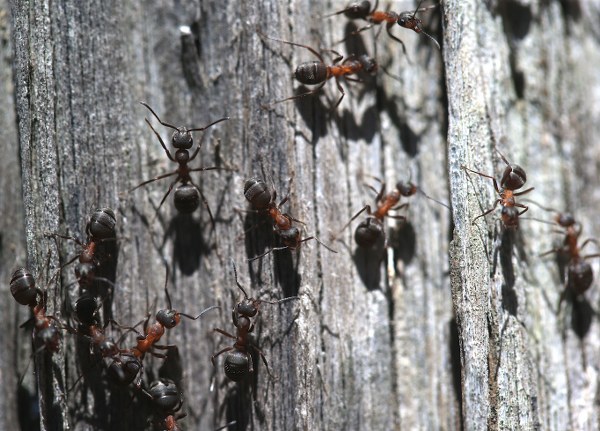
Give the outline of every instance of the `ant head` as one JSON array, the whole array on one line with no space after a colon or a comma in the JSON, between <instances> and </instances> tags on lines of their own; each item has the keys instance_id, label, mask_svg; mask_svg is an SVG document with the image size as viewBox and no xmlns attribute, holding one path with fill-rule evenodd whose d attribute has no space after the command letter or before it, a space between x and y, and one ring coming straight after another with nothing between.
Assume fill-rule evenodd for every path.
<instances>
[{"instance_id":1,"label":"ant head","mask_svg":"<svg viewBox=\"0 0 600 431\"><path fill-rule=\"evenodd\" d=\"M401 27L413 30L419 34L422 30L422 21L416 17L416 11L414 12L406 11L401 13L400 14L397 22Z\"/></svg>"},{"instance_id":2,"label":"ant head","mask_svg":"<svg viewBox=\"0 0 600 431\"><path fill-rule=\"evenodd\" d=\"M351 19L361 19L366 18L369 14L371 10L371 5L369 1L365 0L365 1L358 2L349 4L347 8L343 10L345 16Z\"/></svg>"},{"instance_id":3,"label":"ant head","mask_svg":"<svg viewBox=\"0 0 600 431\"><path fill-rule=\"evenodd\" d=\"M85 326L94 326L98 325L98 314L97 314L99 306L97 301L95 297L89 294L84 294L78 298L75 305L76 316L78 321Z\"/></svg>"},{"instance_id":4,"label":"ant head","mask_svg":"<svg viewBox=\"0 0 600 431\"><path fill-rule=\"evenodd\" d=\"M26 268L18 268L13 274L10 283L10 288L12 296L19 304L31 306L35 306L38 301L38 293L41 297L41 291L35 287L35 280L32 274Z\"/></svg>"},{"instance_id":5,"label":"ant head","mask_svg":"<svg viewBox=\"0 0 600 431\"><path fill-rule=\"evenodd\" d=\"M578 295L583 294L591 285L593 281L593 272L590 264L585 261L580 259L568 265L567 288L571 290Z\"/></svg>"},{"instance_id":6,"label":"ant head","mask_svg":"<svg viewBox=\"0 0 600 431\"><path fill-rule=\"evenodd\" d=\"M399 182L396 184L396 188L402 196L407 197L414 195L417 191L417 187L413 183L409 181L408 183Z\"/></svg>"},{"instance_id":7,"label":"ant head","mask_svg":"<svg viewBox=\"0 0 600 431\"><path fill-rule=\"evenodd\" d=\"M261 179L257 177L252 177L245 182L244 189L244 194L247 200L257 209L263 209L269 206L272 200L272 195L265 182Z\"/></svg>"},{"instance_id":8,"label":"ant head","mask_svg":"<svg viewBox=\"0 0 600 431\"><path fill-rule=\"evenodd\" d=\"M365 54L363 54L358 57L359 61L362 65L365 72L369 73L373 73L377 72L378 68L378 64L375 59L372 58Z\"/></svg>"},{"instance_id":9,"label":"ant head","mask_svg":"<svg viewBox=\"0 0 600 431\"><path fill-rule=\"evenodd\" d=\"M360 223L357 227L355 231L355 240L359 247L366 248L372 247L378 240L384 236L384 228L382 222L372 217L368 217L368 218Z\"/></svg>"},{"instance_id":10,"label":"ant head","mask_svg":"<svg viewBox=\"0 0 600 431\"><path fill-rule=\"evenodd\" d=\"M254 299L250 298L246 298L237 304L236 309L238 313L242 316L249 317L254 317L258 312L261 301Z\"/></svg>"},{"instance_id":11,"label":"ant head","mask_svg":"<svg viewBox=\"0 0 600 431\"><path fill-rule=\"evenodd\" d=\"M186 129L182 127L173 132L171 142L174 148L181 149L189 150L193 145L193 138L191 133Z\"/></svg>"},{"instance_id":12,"label":"ant head","mask_svg":"<svg viewBox=\"0 0 600 431\"><path fill-rule=\"evenodd\" d=\"M194 212L198 208L200 204L200 192L194 185L186 183L177 186L174 193L174 203L177 210L182 213L187 214Z\"/></svg>"},{"instance_id":13,"label":"ant head","mask_svg":"<svg viewBox=\"0 0 600 431\"><path fill-rule=\"evenodd\" d=\"M107 239L116 237L116 232L115 228L116 224L116 219L114 211L111 208L105 207L94 210L96 211L91 215L86 227L86 233L97 240Z\"/></svg>"},{"instance_id":14,"label":"ant head","mask_svg":"<svg viewBox=\"0 0 600 431\"><path fill-rule=\"evenodd\" d=\"M115 383L122 386L127 386L133 382L143 366L141 362L133 353L128 352L124 352L117 355L105 359L105 364L109 378Z\"/></svg>"},{"instance_id":15,"label":"ant head","mask_svg":"<svg viewBox=\"0 0 600 431\"><path fill-rule=\"evenodd\" d=\"M156 320L167 329L171 329L175 327L180 322L180 318L179 313L174 310L170 309L162 309L157 312L156 316Z\"/></svg>"},{"instance_id":16,"label":"ant head","mask_svg":"<svg viewBox=\"0 0 600 431\"><path fill-rule=\"evenodd\" d=\"M249 369L249 355L246 353L238 350L234 350L228 354L225 360L224 365L224 370L227 377L231 380L235 382L241 381L246 375Z\"/></svg>"},{"instance_id":17,"label":"ant head","mask_svg":"<svg viewBox=\"0 0 600 431\"><path fill-rule=\"evenodd\" d=\"M558 213L555 218L556 223L557 223L562 227L570 227L576 224L576 221L574 217L571 213Z\"/></svg>"},{"instance_id":18,"label":"ant head","mask_svg":"<svg viewBox=\"0 0 600 431\"><path fill-rule=\"evenodd\" d=\"M519 212L517 208L513 206L503 206L501 212L501 218L503 223L505 227L510 228L508 229L518 228L519 222L518 215L519 217Z\"/></svg>"},{"instance_id":19,"label":"ant head","mask_svg":"<svg viewBox=\"0 0 600 431\"><path fill-rule=\"evenodd\" d=\"M311 61L300 64L296 69L294 74L296 79L303 84L310 85L314 85L322 83L327 79L328 75L328 69L326 65L321 61Z\"/></svg>"},{"instance_id":20,"label":"ant head","mask_svg":"<svg viewBox=\"0 0 600 431\"><path fill-rule=\"evenodd\" d=\"M174 412L180 409L182 402L182 397L175 383L169 379L161 378L160 380L152 382L147 392L147 393L155 407L160 409L165 412Z\"/></svg>"}]
</instances>

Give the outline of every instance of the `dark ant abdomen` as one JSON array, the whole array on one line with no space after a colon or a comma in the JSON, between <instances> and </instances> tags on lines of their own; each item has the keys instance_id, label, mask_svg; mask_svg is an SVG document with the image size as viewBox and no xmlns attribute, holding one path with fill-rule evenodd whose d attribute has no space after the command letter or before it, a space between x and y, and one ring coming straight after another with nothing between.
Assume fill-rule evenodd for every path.
<instances>
[{"instance_id":1,"label":"dark ant abdomen","mask_svg":"<svg viewBox=\"0 0 600 431\"><path fill-rule=\"evenodd\" d=\"M295 78L300 82L307 85L313 85L321 83L325 81L328 77L329 72L327 66L323 62L317 61L313 61L300 64L296 69L295 74Z\"/></svg>"}]
</instances>

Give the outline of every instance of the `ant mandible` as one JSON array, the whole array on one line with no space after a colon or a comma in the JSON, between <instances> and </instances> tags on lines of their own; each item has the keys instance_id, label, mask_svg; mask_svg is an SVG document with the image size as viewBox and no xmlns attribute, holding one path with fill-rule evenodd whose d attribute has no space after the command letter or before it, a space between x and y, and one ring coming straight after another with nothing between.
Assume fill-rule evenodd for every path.
<instances>
[{"instance_id":1,"label":"ant mandible","mask_svg":"<svg viewBox=\"0 0 600 431\"><path fill-rule=\"evenodd\" d=\"M498 151L497 151L503 161L507 165L500 181L500 188L494 177L468 168L464 165L460 165L462 169L493 180L493 184L496 191L500 196L494 203L493 207L473 219L472 224L479 218L493 212L499 203L502 205L501 217L502 221L505 227L509 229L518 229L519 221L518 217L530 209L525 205L516 202L515 197L523 195L532 191L534 187L515 193L515 191L523 187L527 179L525 170L518 165L509 163L505 157ZM524 208L519 212L516 208Z\"/></svg>"},{"instance_id":2,"label":"ant mandible","mask_svg":"<svg viewBox=\"0 0 600 431\"><path fill-rule=\"evenodd\" d=\"M215 367L215 359L224 352L231 352L226 357L224 365L224 370L227 377L231 380L237 382L243 380L246 375L254 372L253 363L249 350L251 349L259 354L266 368L269 375L272 376L266 359L264 355L257 347L253 345L250 339L250 333L253 331L255 322L250 319L257 317L261 303L277 304L294 299L298 299L298 296L289 297L279 301L267 301L258 299L250 298L238 280L235 263L232 262L236 284L243 294L245 298L235 306L232 311L232 321L237 330L237 337L219 328L213 328L214 331L233 339L236 340L233 346L227 347L214 354L211 358L211 362Z\"/></svg>"},{"instance_id":3,"label":"ant mandible","mask_svg":"<svg viewBox=\"0 0 600 431\"><path fill-rule=\"evenodd\" d=\"M422 0L418 4L414 12L408 11L397 13L390 11L377 11L378 0L376 0L374 7L371 10L371 3L365 0L360 2L352 3L349 6L342 10L326 16L329 17L342 14L351 19L362 19L369 22L369 24L351 33L354 35L371 28L384 22L386 23L386 31L390 37L401 44L404 54L407 55L406 48L402 40L392 34L391 29L396 23L402 27L412 30L419 34L423 34L433 41L439 51L441 49L439 44L435 38L423 30L422 24L422 20L416 17L417 12L424 12L437 6L435 5L420 8Z\"/></svg>"},{"instance_id":4,"label":"ant mandible","mask_svg":"<svg viewBox=\"0 0 600 431\"><path fill-rule=\"evenodd\" d=\"M358 225L355 231L355 240L359 247L364 248L372 247L380 239L385 237L385 232L383 222L385 217L402 220L407 218L402 215L395 215L389 214L389 211L405 208L410 204L406 203L398 205L402 196L407 197L414 195L417 191L417 187L409 181L408 183L398 182L393 190L386 194L385 191L386 184L379 179L374 178L381 183L381 188L379 192L371 186L367 186L377 193L376 200L377 208L374 212L368 204L358 211L340 231L340 233L348 227L360 214L366 210L369 217Z\"/></svg>"},{"instance_id":5,"label":"ant mandible","mask_svg":"<svg viewBox=\"0 0 600 431\"><path fill-rule=\"evenodd\" d=\"M272 102L267 105L263 105L263 108L267 109L271 106L286 101L298 99L318 92L326 83L330 78L334 78L338 89L341 95L337 102L331 109L335 109L341 102L345 95L344 90L339 80L343 76L347 81L362 82L360 79L352 78L348 75L354 75L362 71L369 73L375 73L378 68L377 62L372 58L365 55L351 55L346 58L335 50L324 50L337 55L331 65L326 65L324 60L320 53L313 48L309 46L288 41L268 36L258 30L257 31L260 37L271 40L294 46L306 48L320 60L301 63L296 69L294 75L297 80L303 84L308 85L318 85L316 88L301 94Z\"/></svg>"},{"instance_id":6,"label":"ant mandible","mask_svg":"<svg viewBox=\"0 0 600 431\"><path fill-rule=\"evenodd\" d=\"M156 211L158 211L172 190L176 183L182 183L175 188L174 198L175 206L180 213L191 213L197 209L201 198L207 209L214 229L215 222L207 200L200 189L191 178L190 173L194 172L223 169L215 166L211 167L191 168L187 164L194 160L199 153L201 148L201 141L190 157L189 150L194 146L193 137L191 132L198 131L203 131L220 122L229 120L228 116L215 121L203 127L187 129L186 127L177 127L161 120L151 107L144 102L139 102L151 112L161 125L175 130L172 136L171 141L172 146L176 148L175 157L173 157L161 137L146 117L145 120L158 139L168 158L179 165L176 170L167 174L163 174L143 182L130 190L131 192L141 187L153 182L176 175L176 179L171 183L166 193L163 197Z\"/></svg>"},{"instance_id":7,"label":"ant mandible","mask_svg":"<svg viewBox=\"0 0 600 431\"><path fill-rule=\"evenodd\" d=\"M245 182L244 191L244 195L258 213L266 213L274 222L273 228L276 235L281 239L283 246L272 248L266 252L248 260L252 261L263 257L273 251L288 249L295 250L302 243L313 239L330 251L338 253L323 243L315 235L301 239L301 231L297 227L293 226L293 222L297 222L303 224L303 222L292 217L289 214L281 212L280 207L288 201L289 195L285 197L277 204L277 193L274 188L272 194L264 181L257 177L252 177Z\"/></svg>"}]
</instances>

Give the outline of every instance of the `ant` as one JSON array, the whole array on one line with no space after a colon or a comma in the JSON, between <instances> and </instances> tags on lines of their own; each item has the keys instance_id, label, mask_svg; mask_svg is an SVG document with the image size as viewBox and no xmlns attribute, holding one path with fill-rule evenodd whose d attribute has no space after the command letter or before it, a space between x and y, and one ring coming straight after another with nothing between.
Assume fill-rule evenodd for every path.
<instances>
[{"instance_id":1,"label":"ant","mask_svg":"<svg viewBox=\"0 0 600 431\"><path fill-rule=\"evenodd\" d=\"M165 281L165 292L167 300L168 308L160 310L156 313L156 322L147 328L148 318L144 323L144 331L145 335L139 334L137 338L137 345L131 349L130 353L141 361L147 353L160 358L165 358L165 355L155 352L154 349L167 350L175 346L171 345L157 345L158 342L164 334L166 329L172 329L180 323L182 316L192 320L197 320L207 312L220 306L212 306L204 310L196 317L172 309L171 299L167 288L168 270Z\"/></svg>"},{"instance_id":2,"label":"ant","mask_svg":"<svg viewBox=\"0 0 600 431\"><path fill-rule=\"evenodd\" d=\"M369 24L353 32L352 35L357 34L373 27L373 25L378 25L384 22L386 23L386 31L390 37L401 44L404 54L407 55L406 48L402 40L392 34L391 29L396 23L402 27L412 30L417 33L427 36L436 46L439 51L441 49L439 44L435 38L423 30L422 24L422 20L416 17L417 12L424 12L437 6L435 5L420 8L422 0L418 4L414 12L406 11L399 14L391 11L377 11L379 0L376 0L374 7L371 10L371 3L367 0L359 2L351 3L345 9L326 16L329 17L342 14L351 19L362 19L369 22Z\"/></svg>"},{"instance_id":3,"label":"ant","mask_svg":"<svg viewBox=\"0 0 600 431\"><path fill-rule=\"evenodd\" d=\"M45 296L41 290L36 287L34 277L26 268L19 268L13 273L10 283L10 288L13 298L20 304L29 306L32 310L34 323L34 339L44 346L41 346L52 353L58 352L60 345L60 334L56 322L60 322L54 317L45 315Z\"/></svg>"},{"instance_id":4,"label":"ant","mask_svg":"<svg viewBox=\"0 0 600 431\"><path fill-rule=\"evenodd\" d=\"M326 83L330 78L334 78L338 89L341 95L337 102L331 109L335 109L341 102L345 95L344 90L339 80L343 76L347 81L362 82L360 79L352 78L348 75L354 75L362 71L372 74L376 72L378 68L377 61L366 55L351 55L346 58L335 50L324 50L336 55L331 65L326 65L324 60L320 53L310 46L287 41L281 39L268 36L258 30L257 31L260 37L271 40L294 46L306 48L317 57L319 61L312 61L303 63L298 66L294 73L295 78L304 85L318 85L316 88L301 94L272 102L267 105L263 105L263 109L268 109L270 106L287 101L301 98L318 92Z\"/></svg>"},{"instance_id":5,"label":"ant","mask_svg":"<svg viewBox=\"0 0 600 431\"><path fill-rule=\"evenodd\" d=\"M214 331L233 339L236 340L233 346L227 347L214 354L211 358L211 362L215 367L215 359L224 352L231 352L226 357L224 365L224 370L227 377L234 382L238 382L244 379L247 374L254 372L253 363L249 350L252 349L259 354L266 368L269 375L272 376L266 359L263 353L255 346L251 343L250 334L253 331L255 322L250 320L258 315L261 303L276 304L299 298L296 296L277 301L267 301L258 299L250 298L238 280L235 263L232 262L236 284L243 294L245 298L235 306L232 311L232 318L234 326L237 328L237 337L219 328L213 328Z\"/></svg>"},{"instance_id":6,"label":"ant","mask_svg":"<svg viewBox=\"0 0 600 431\"><path fill-rule=\"evenodd\" d=\"M340 231L340 233L345 229L362 213L366 210L369 217L358 225L355 231L355 240L359 247L364 248L370 248L382 238L385 238L385 233L383 223L385 217L402 220L406 220L406 216L389 214L389 211L402 209L408 207L408 203L398 205L402 196L409 197L415 194L418 190L416 186L410 182L406 183L398 182L393 190L389 193L385 193L386 184L379 179L374 178L382 184L379 192L371 186L367 186L377 193L376 200L377 209L373 211L370 205L366 205L356 213Z\"/></svg>"},{"instance_id":7,"label":"ant","mask_svg":"<svg viewBox=\"0 0 600 431\"><path fill-rule=\"evenodd\" d=\"M500 196L494 203L493 207L478 216L472 220L472 224L479 218L484 216L494 211L499 202L502 206L501 217L502 221L505 227L509 229L518 229L519 221L518 217L527 211L528 207L515 201L515 197L523 195L532 191L534 187L515 193L515 191L523 187L527 179L525 170L518 165L509 163L505 157L498 151L497 151L503 161L507 165L500 181L500 188L494 177L468 168L464 165L460 165L462 169L493 180L493 184L496 191ZM519 212L516 208L524 208Z\"/></svg>"},{"instance_id":8,"label":"ant","mask_svg":"<svg viewBox=\"0 0 600 431\"><path fill-rule=\"evenodd\" d=\"M564 234L563 245L552 249L541 254L539 257L554 253L556 253L561 257L568 258L565 288L561 294L558 307L559 312L562 303L569 292L577 296L581 295L590 288L593 281L593 273L591 265L585 259L596 257L600 257L600 253L591 254L582 256L581 251L587 244L592 243L598 244L598 241L592 238L588 238L580 245L578 244L582 229L581 224L577 222L572 214L568 213L563 213L550 209L542 207L543 209L556 212L555 223L564 229L562 232Z\"/></svg>"},{"instance_id":9,"label":"ant","mask_svg":"<svg viewBox=\"0 0 600 431\"><path fill-rule=\"evenodd\" d=\"M80 253L72 258L59 269L61 270L78 259L79 260L75 268L75 273L78 281L81 286L90 286L94 280L100 280L111 283L110 281L99 277L95 277L95 272L102 262L108 256L99 256L98 249L99 244L106 241L114 241L116 237L116 219L114 211L110 208L104 207L95 210L90 217L86 225L86 234L87 238L85 242L76 237L57 234L50 234L49 236L55 238L60 238L74 241L81 249Z\"/></svg>"},{"instance_id":10,"label":"ant","mask_svg":"<svg viewBox=\"0 0 600 431\"><path fill-rule=\"evenodd\" d=\"M310 236L301 240L301 231L297 227L293 226L293 222L297 222L303 224L303 222L292 217L289 214L281 212L280 207L288 201L289 195L283 198L279 204L276 203L277 193L274 187L272 194L264 181L257 177L252 177L245 182L244 190L244 194L246 198L252 205L257 212L266 214L273 219L274 225L273 227L274 231L283 243L283 247L275 247L260 255L250 259L252 261L263 257L273 251L288 249L295 250L302 243L313 239L332 252L338 253L323 243L315 236Z\"/></svg>"},{"instance_id":11,"label":"ant","mask_svg":"<svg viewBox=\"0 0 600 431\"><path fill-rule=\"evenodd\" d=\"M187 214L194 212L198 207L201 199L206 207L210 217L213 228L215 224L213 216L207 201L204 195L200 189L192 180L190 173L193 172L224 169L220 167L214 167L189 168L188 163L194 160L200 152L201 146L201 141L190 157L189 151L194 145L192 132L197 131L203 131L222 121L230 120L228 116L215 121L203 127L187 129L186 127L178 127L162 121L150 106L144 102L139 102L151 112L161 125L175 130L172 136L171 141L172 146L176 148L175 157L173 157L161 137L146 117L145 121L157 137L169 160L178 164L177 169L172 172L160 175L151 179L144 181L129 191L131 192L141 187L153 182L176 175L176 179L171 183L166 193L163 197L156 211L158 211L172 190L176 183L182 183L175 188L174 197L175 208L180 212Z\"/></svg>"}]
</instances>

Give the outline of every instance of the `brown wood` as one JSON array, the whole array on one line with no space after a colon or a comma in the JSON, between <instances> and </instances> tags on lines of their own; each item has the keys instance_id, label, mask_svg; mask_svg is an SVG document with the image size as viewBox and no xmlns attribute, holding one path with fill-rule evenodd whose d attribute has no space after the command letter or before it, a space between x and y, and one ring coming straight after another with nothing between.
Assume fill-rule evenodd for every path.
<instances>
[{"instance_id":1,"label":"brown wood","mask_svg":"<svg viewBox=\"0 0 600 431\"><path fill-rule=\"evenodd\" d=\"M1 276L4 296L0 309L8 318L0 344L0 429L13 429L17 420L17 373L23 371L31 351L29 332L18 328L29 312L9 298L8 281L15 267L27 265L42 279L48 254L51 273L78 250L73 243L45 238L51 232L84 237L87 216L98 206L111 206L118 215L118 251L112 316L126 326L167 305L163 289L166 267L170 267L169 288L175 309L194 315L213 304L222 307L197 321L187 321L167 332L164 343L177 344L180 361L146 358L144 383L162 373L180 377L184 398L182 427L211 430L237 419L237 429L285 430L296 429L598 429L598 353L597 285L585 294L586 302L566 303L558 316L556 307L562 287L554 260L537 256L560 239L551 226L526 218L550 219L552 215L531 204L511 248L499 228L499 210L470 224L497 199L490 180L460 170L463 165L499 177L504 167L495 150L526 169L529 184L537 189L526 197L561 210L570 208L583 223L585 237L600 237L596 220L599 122L593 94L598 85L597 1L450 1L422 15L426 28L444 46L441 54L427 38L396 26L391 31L406 43L410 64L398 43L374 29L334 46L363 22L321 17L343 7L344 3L255 1L251 2L12 2L0 2L0 95L0 143L3 153L0 181ZM141 396L109 386L89 362L86 343L66 333L60 353L36 362L43 429L150 429L151 409ZM148 118L168 145L172 132L158 124L138 101L146 101L165 122L199 128L227 114L231 119L194 136L204 147L192 166L220 166L235 169L194 173L217 219L214 233L204 206L190 216L177 215L171 195L157 214L155 209L170 184L164 179L130 193L139 182L175 169L143 119ZM340 97L334 81L327 83L319 95L262 109L259 105L290 96L301 86L291 78L295 65L315 59L307 50L259 38L256 28L271 36L349 54L367 52L382 66L375 80L360 84L340 81L347 95L335 111L327 109ZM255 334L274 376L269 377L260 359L253 379L241 385L226 381L222 354L215 369L209 357L234 341L212 331L215 326L233 333L230 309L238 298L230 259L237 263L240 282L255 296L268 301L298 295L300 299L276 305L262 304ZM294 252L276 252L250 264L247 260L273 245L268 223L242 234L255 223L243 195L244 180L263 173L282 198L290 190L290 199L282 209L305 223L304 236L314 235L340 252L335 255L311 240ZM358 251L352 235L362 215L335 240L340 228L375 195L365 184L379 186L372 176L385 180L388 189L410 178L422 192L408 199L407 224L388 219L387 252ZM62 273L61 284L49 284L48 313L66 321L79 294L71 266ZM20 390L31 395L37 385L30 368ZM589 329L570 322L575 315L591 318ZM393 11L414 8L411 2L393 2ZM452 211L425 197L452 204ZM68 392L83 371L84 381ZM20 398L21 409L36 404ZM123 344L133 346L133 334Z\"/></svg>"}]
</instances>

